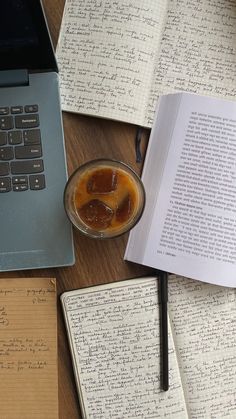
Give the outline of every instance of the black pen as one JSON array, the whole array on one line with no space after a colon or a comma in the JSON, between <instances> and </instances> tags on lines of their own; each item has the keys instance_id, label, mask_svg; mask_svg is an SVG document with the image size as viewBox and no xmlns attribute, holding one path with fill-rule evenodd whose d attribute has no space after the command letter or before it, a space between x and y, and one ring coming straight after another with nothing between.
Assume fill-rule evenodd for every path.
<instances>
[{"instance_id":1,"label":"black pen","mask_svg":"<svg viewBox=\"0 0 236 419\"><path fill-rule=\"evenodd\" d=\"M159 291L160 313L160 334L161 356L161 386L164 391L167 391L169 388L169 371L168 348L168 306L167 308L168 302L168 276L167 272L161 271L159 273Z\"/></svg>"},{"instance_id":2,"label":"black pen","mask_svg":"<svg viewBox=\"0 0 236 419\"><path fill-rule=\"evenodd\" d=\"M137 129L135 140L135 145L136 157L136 161L137 163L141 163L142 161L142 156L140 148L141 139L142 139L143 128L140 125Z\"/></svg>"}]
</instances>

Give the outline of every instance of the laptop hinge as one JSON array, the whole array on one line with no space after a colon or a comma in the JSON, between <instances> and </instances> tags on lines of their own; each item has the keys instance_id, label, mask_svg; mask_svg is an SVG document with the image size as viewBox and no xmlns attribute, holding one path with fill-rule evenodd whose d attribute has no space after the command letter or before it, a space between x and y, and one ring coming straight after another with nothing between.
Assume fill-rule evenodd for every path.
<instances>
[{"instance_id":1,"label":"laptop hinge","mask_svg":"<svg viewBox=\"0 0 236 419\"><path fill-rule=\"evenodd\" d=\"M21 70L14 70L0 71L0 87L9 87L22 86L29 85L29 78L28 71L24 69L19 69Z\"/></svg>"}]
</instances>

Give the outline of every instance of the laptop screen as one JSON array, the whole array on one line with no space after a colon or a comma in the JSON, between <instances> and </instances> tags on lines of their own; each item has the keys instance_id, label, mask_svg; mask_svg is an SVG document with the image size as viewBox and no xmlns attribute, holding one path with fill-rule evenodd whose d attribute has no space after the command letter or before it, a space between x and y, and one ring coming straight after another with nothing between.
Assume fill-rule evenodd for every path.
<instances>
[{"instance_id":1,"label":"laptop screen","mask_svg":"<svg viewBox=\"0 0 236 419\"><path fill-rule=\"evenodd\" d=\"M41 5L40 0L0 0L0 54L1 58L0 63L0 70L18 69L39 70L57 70L56 62L47 27Z\"/></svg>"}]
</instances>

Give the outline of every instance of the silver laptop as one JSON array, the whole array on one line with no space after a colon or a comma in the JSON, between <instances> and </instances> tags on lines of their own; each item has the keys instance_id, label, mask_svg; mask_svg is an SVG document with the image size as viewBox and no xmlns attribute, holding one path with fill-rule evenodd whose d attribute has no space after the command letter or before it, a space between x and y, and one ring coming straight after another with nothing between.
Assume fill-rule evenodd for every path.
<instances>
[{"instance_id":1,"label":"silver laptop","mask_svg":"<svg viewBox=\"0 0 236 419\"><path fill-rule=\"evenodd\" d=\"M57 66L40 0L2 0L0 6L0 170L0 271L40 268L71 265L74 261L72 234L71 228L63 207L63 192L67 176L58 83Z\"/></svg>"}]
</instances>

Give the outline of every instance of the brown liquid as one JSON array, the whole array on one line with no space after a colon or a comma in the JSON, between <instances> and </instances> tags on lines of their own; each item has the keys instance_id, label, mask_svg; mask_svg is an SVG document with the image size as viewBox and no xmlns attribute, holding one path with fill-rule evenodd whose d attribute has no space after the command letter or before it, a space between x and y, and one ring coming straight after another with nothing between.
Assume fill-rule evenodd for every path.
<instances>
[{"instance_id":1,"label":"brown liquid","mask_svg":"<svg viewBox=\"0 0 236 419\"><path fill-rule=\"evenodd\" d=\"M124 227L136 214L138 208L139 198L138 188L135 182L131 176L121 169L110 168L105 166L101 168L88 170L84 173L79 180L75 191L74 198L75 205L79 216L83 223L89 227L98 231L109 231L118 230Z\"/></svg>"}]
</instances>

